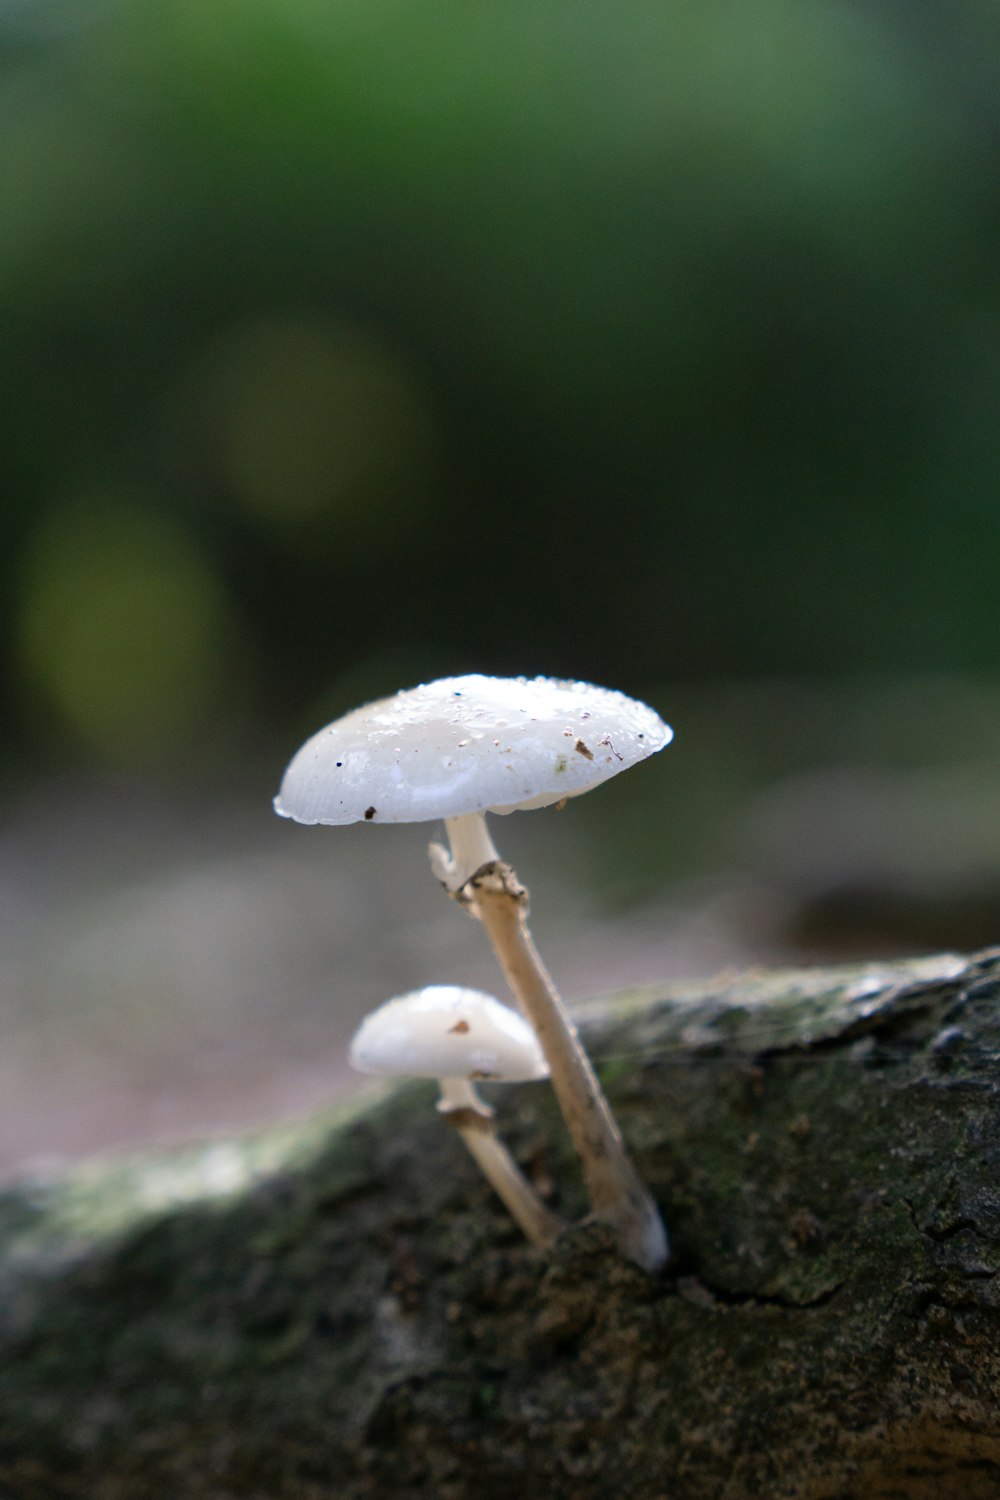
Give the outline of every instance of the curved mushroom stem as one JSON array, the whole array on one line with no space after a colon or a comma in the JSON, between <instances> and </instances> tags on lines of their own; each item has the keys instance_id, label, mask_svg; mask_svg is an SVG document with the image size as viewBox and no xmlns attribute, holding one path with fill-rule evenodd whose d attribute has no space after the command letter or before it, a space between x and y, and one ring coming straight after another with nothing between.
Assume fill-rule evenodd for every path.
<instances>
[{"instance_id":1,"label":"curved mushroom stem","mask_svg":"<svg viewBox=\"0 0 1000 1500\"><path fill-rule=\"evenodd\" d=\"M464 1079L440 1079L441 1096L438 1108L458 1131L486 1178L531 1243L541 1248L550 1244L564 1228L563 1222L543 1204L537 1193L525 1177L496 1133L491 1111L480 1099L472 1083Z\"/></svg>"},{"instance_id":2,"label":"curved mushroom stem","mask_svg":"<svg viewBox=\"0 0 1000 1500\"><path fill-rule=\"evenodd\" d=\"M581 1162L595 1218L613 1230L622 1253L647 1271L656 1271L668 1260L668 1240L657 1206L634 1168L607 1101L567 1011L536 950L527 925L527 893L511 868L494 855L467 875L465 886L456 889L453 883L466 867L468 849L492 847L483 813L445 821L454 851L447 883L454 895L469 902L473 913L481 919L516 1000L536 1031L550 1068L552 1085ZM467 827L474 820L482 825L481 834ZM456 850L456 832L461 840Z\"/></svg>"},{"instance_id":3,"label":"curved mushroom stem","mask_svg":"<svg viewBox=\"0 0 1000 1500\"><path fill-rule=\"evenodd\" d=\"M439 844L432 843L428 850L433 873L452 895L457 895L473 874L484 865L497 861L499 856L488 831L484 813L472 813L444 820L451 853Z\"/></svg>"}]
</instances>

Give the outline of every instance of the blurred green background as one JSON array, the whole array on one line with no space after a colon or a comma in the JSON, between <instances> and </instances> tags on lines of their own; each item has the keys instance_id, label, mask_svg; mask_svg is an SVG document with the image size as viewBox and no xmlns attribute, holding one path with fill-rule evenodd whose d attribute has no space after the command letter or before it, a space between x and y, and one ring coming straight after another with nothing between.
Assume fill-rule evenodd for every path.
<instances>
[{"instance_id":1,"label":"blurred green background","mask_svg":"<svg viewBox=\"0 0 1000 1500\"><path fill-rule=\"evenodd\" d=\"M164 865L186 883L216 854L306 847L264 820L284 759L318 724L365 698L450 671L543 672L601 681L649 697L679 731L663 763L573 809L580 907L621 922L669 896L741 937L677 952L665 938L637 978L720 959L894 951L990 941L1000 930L998 567L1000 560L1000 19L988 0L951 4L537 0L471 5L432 0L0 0L1 721L8 834L0 848L8 1020L30 1052L39 1012L78 1065L191 987L172 948L157 963L79 899L132 900ZM207 1041L223 1049L236 1024L283 1028L278 975L260 1015L229 972L200 978ZM95 924L124 965L115 982L60 943ZM84 1031L85 992L105 996L106 1025ZM339 969L313 958L309 996ZM170 1072L159 1033L149 1067Z\"/></svg>"}]
</instances>

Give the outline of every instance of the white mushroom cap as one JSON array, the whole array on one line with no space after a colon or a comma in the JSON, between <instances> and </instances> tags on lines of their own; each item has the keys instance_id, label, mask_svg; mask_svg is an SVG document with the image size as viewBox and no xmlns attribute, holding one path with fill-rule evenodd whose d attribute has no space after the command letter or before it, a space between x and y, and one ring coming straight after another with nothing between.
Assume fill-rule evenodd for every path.
<instances>
[{"instance_id":1,"label":"white mushroom cap","mask_svg":"<svg viewBox=\"0 0 1000 1500\"><path fill-rule=\"evenodd\" d=\"M435 985L389 1000L366 1018L351 1041L350 1064L358 1071L380 1075L416 1078L490 1080L508 1082L532 1081L547 1078L549 1070L534 1031L520 1015L485 993L457 986Z\"/></svg>"},{"instance_id":2,"label":"white mushroom cap","mask_svg":"<svg viewBox=\"0 0 1000 1500\"><path fill-rule=\"evenodd\" d=\"M500 813L545 806L586 791L667 745L673 731L646 705L623 694L589 684L545 678L507 679L474 674L442 679L356 709L317 733L302 746L287 768L274 807L279 814L305 824L345 824L357 821L418 822L488 811Z\"/></svg>"}]
</instances>

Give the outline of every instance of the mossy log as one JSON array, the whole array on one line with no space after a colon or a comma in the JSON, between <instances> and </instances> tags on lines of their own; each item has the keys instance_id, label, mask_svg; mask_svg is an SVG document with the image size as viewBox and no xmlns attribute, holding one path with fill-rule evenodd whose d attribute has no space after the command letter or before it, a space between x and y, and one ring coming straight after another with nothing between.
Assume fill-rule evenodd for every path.
<instances>
[{"instance_id":1,"label":"mossy log","mask_svg":"<svg viewBox=\"0 0 1000 1500\"><path fill-rule=\"evenodd\" d=\"M1000 1496L1000 951L897 965L752 975L701 989L619 997L583 1019L586 1036L639 1167L664 1209L674 1248L667 1271L653 1279L620 1260L599 1228L579 1225L542 1256L524 1245L421 1085L362 1097L306 1127L87 1166L9 1188L0 1202L0 1493L4 1500L382 1500L505 1500L522 1493L558 1500L744 1500ZM505 1137L552 1204L571 1219L582 1212L578 1178L547 1088L506 1089L495 1100Z\"/></svg>"}]
</instances>

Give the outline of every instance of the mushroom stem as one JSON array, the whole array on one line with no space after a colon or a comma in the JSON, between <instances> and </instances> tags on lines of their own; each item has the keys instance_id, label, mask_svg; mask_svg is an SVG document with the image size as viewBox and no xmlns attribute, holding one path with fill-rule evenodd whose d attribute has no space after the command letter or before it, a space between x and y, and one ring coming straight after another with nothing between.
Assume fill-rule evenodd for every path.
<instances>
[{"instance_id":1,"label":"mushroom stem","mask_svg":"<svg viewBox=\"0 0 1000 1500\"><path fill-rule=\"evenodd\" d=\"M570 1017L535 948L526 920L527 893L510 866L498 861L470 879L472 911L480 917L512 991L535 1030L550 1068L552 1085L581 1162L595 1218L612 1228L622 1253L649 1272L660 1269L668 1257L668 1240L657 1206L635 1170L609 1106Z\"/></svg>"},{"instance_id":2,"label":"mushroom stem","mask_svg":"<svg viewBox=\"0 0 1000 1500\"><path fill-rule=\"evenodd\" d=\"M444 819L451 855L440 845L431 843L429 850L433 873L455 895L478 869L500 859L489 833L484 812L474 812Z\"/></svg>"},{"instance_id":3,"label":"mushroom stem","mask_svg":"<svg viewBox=\"0 0 1000 1500\"><path fill-rule=\"evenodd\" d=\"M438 1108L457 1130L488 1181L531 1243L540 1248L550 1245L564 1227L560 1219L545 1206L496 1133L491 1110L480 1099L472 1083L464 1079L440 1079L441 1096Z\"/></svg>"}]
</instances>

